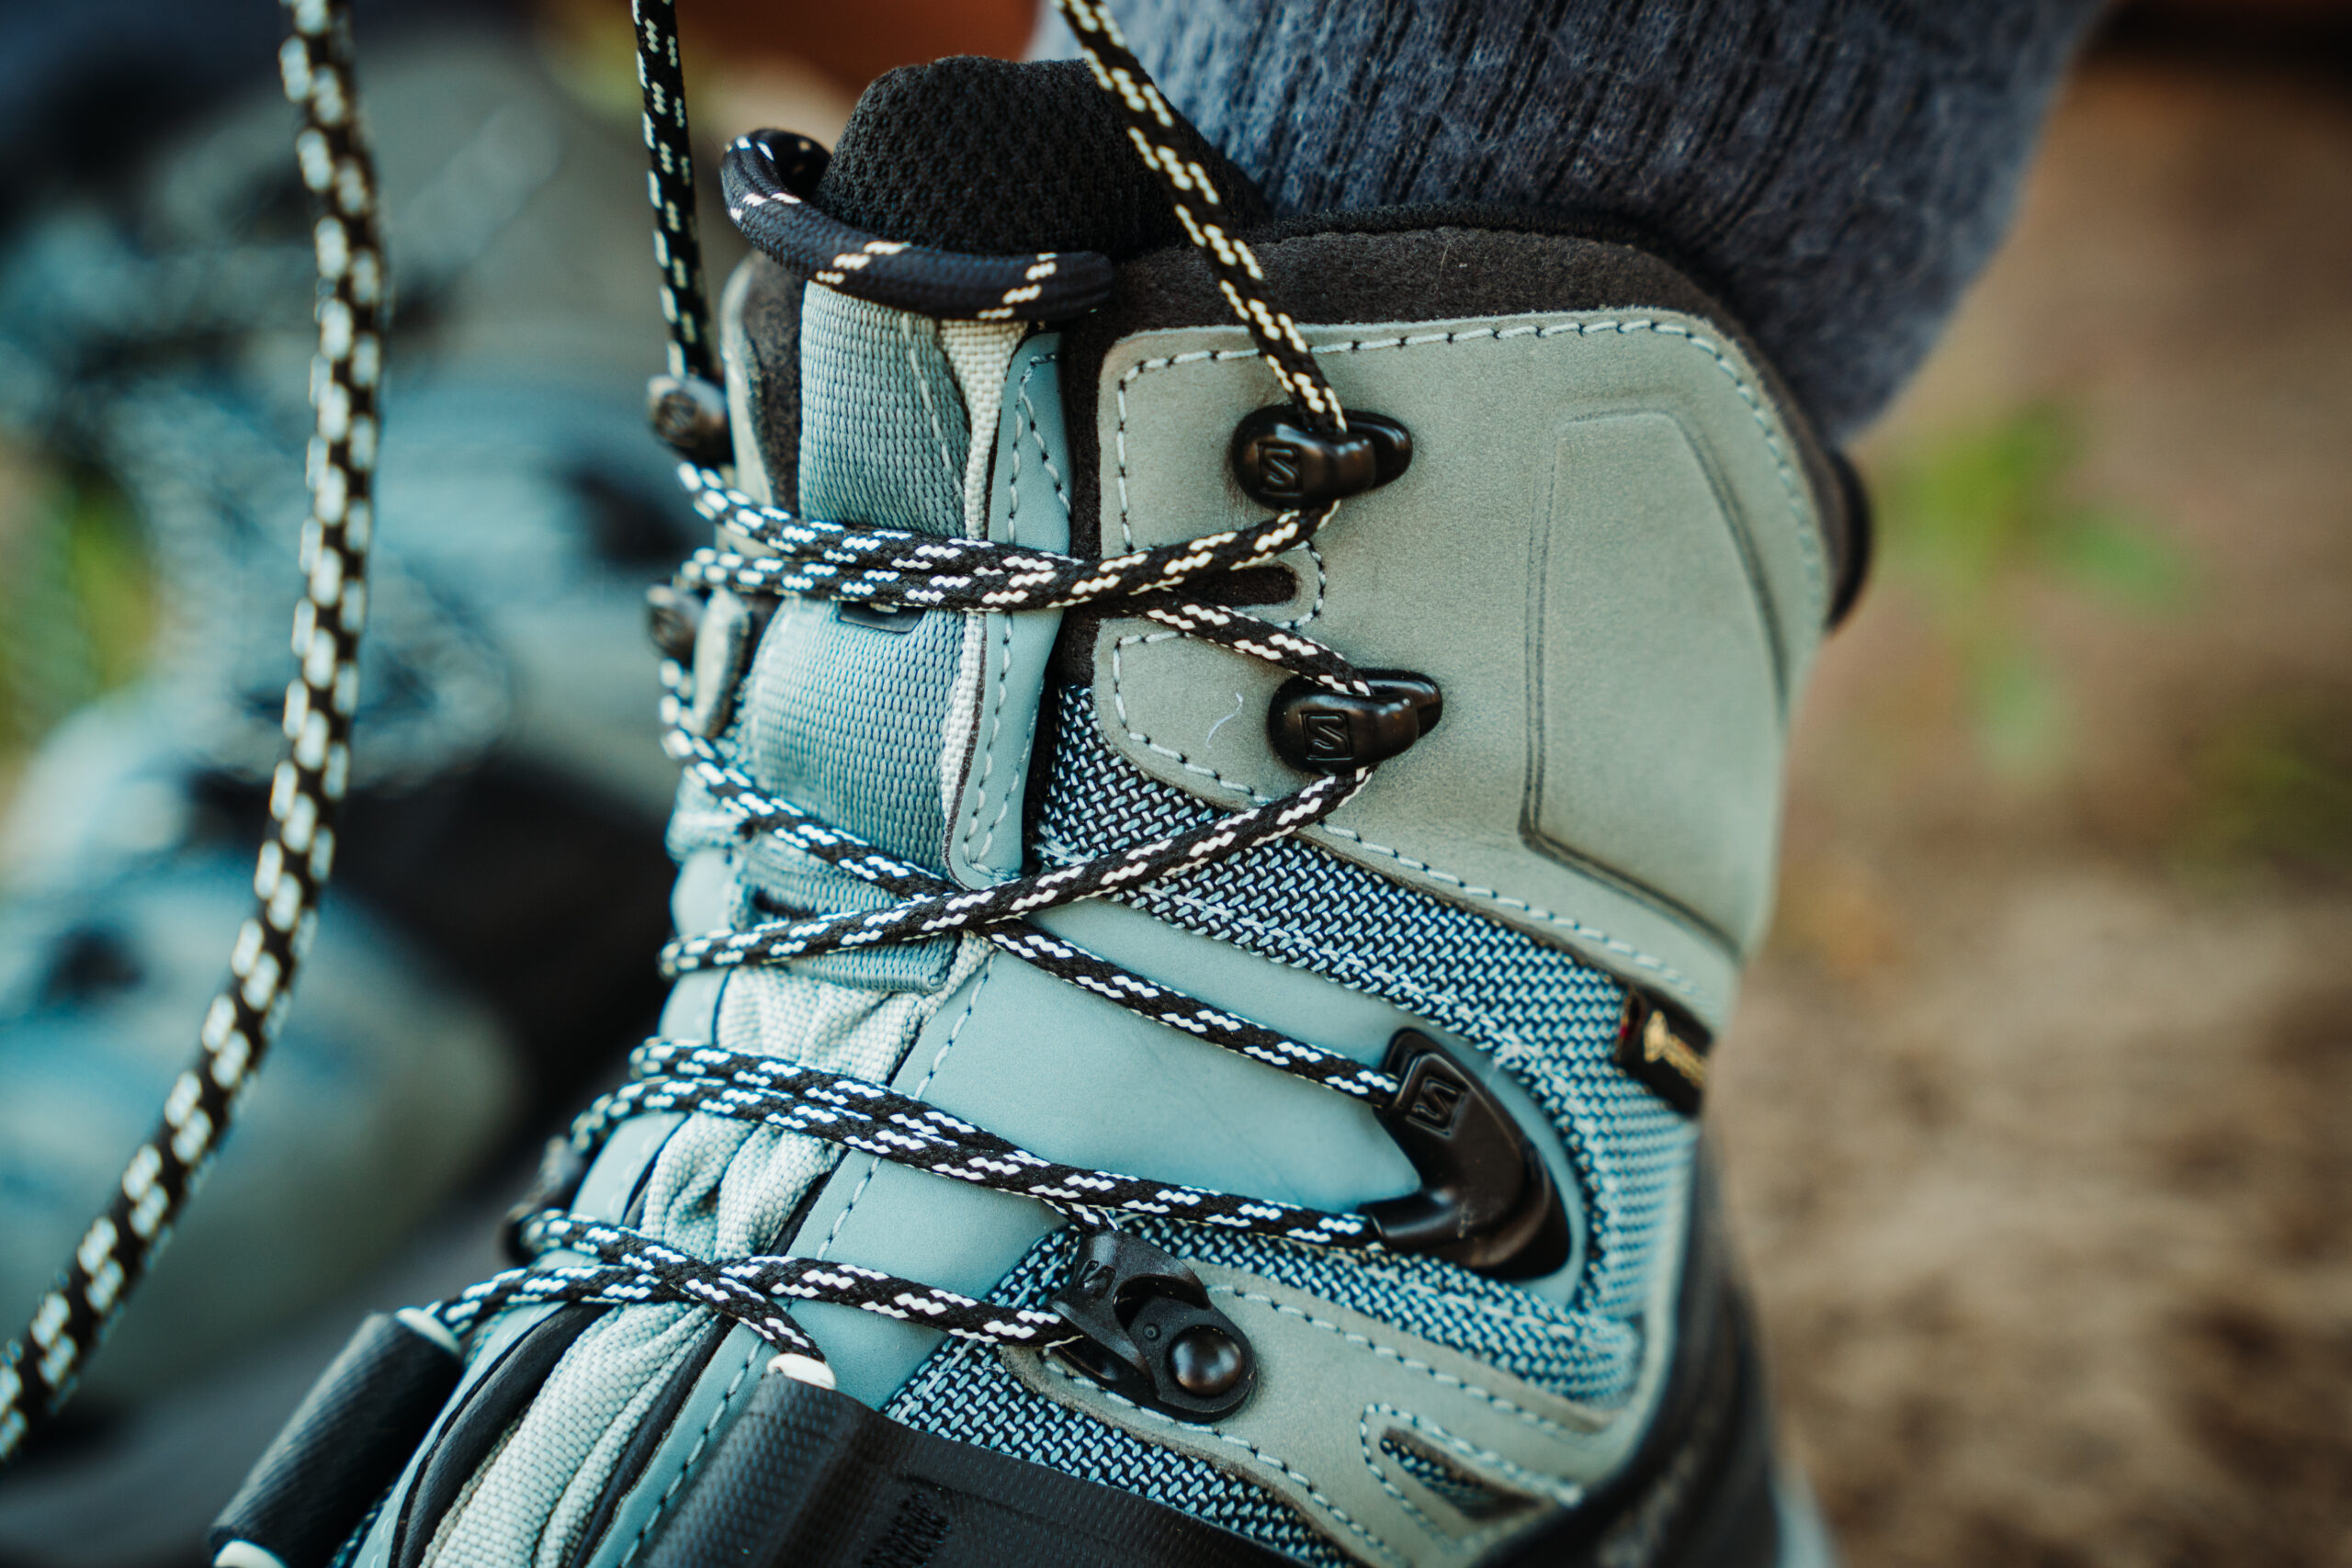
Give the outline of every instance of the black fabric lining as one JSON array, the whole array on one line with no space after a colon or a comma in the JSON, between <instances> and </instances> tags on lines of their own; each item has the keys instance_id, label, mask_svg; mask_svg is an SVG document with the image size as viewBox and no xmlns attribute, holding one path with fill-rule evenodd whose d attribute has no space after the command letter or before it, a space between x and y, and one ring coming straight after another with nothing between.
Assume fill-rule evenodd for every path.
<instances>
[{"instance_id":1,"label":"black fabric lining","mask_svg":"<svg viewBox=\"0 0 2352 1568\"><path fill-rule=\"evenodd\" d=\"M975 254L1096 251L1116 259L1184 241L1159 179L1137 159L1114 106L1080 62L1019 63L977 57L957 57L889 72L868 86L853 113L817 189L815 205L832 218L890 240ZM1251 182L1186 124L1171 136L1179 149L1205 166L1224 197L1224 220L1237 230L1263 220L1269 210Z\"/></svg>"}]
</instances>

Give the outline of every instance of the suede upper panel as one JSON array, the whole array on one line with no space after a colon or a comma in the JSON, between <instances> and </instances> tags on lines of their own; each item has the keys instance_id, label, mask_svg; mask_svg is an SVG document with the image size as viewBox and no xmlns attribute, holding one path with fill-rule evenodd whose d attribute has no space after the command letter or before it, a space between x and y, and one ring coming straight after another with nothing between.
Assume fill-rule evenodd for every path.
<instances>
[{"instance_id":1,"label":"suede upper panel","mask_svg":"<svg viewBox=\"0 0 2352 1568\"><path fill-rule=\"evenodd\" d=\"M1286 223L1253 243L1277 306L1301 322L1334 323L1634 308L1679 311L1705 320L1730 336L1756 364L1795 434L1805 473L1824 517L1825 544L1834 563L1842 563L1852 547L1842 491L1826 453L1779 378L1724 307L1667 262L1630 244L1529 228L1440 225L1411 232L1390 231L1384 212L1331 215L1319 231L1297 233L1305 220ZM1187 248L1157 252L1120 265L1113 300L1065 332L1065 395L1091 401L1096 379L1080 367L1099 365L1113 344L1135 333L1169 327L1225 324L1232 315L1206 269ZM1091 407L1073 404L1069 423L1073 454L1073 548L1101 551L1100 454ZM1511 220L1534 226L1547 220L1523 214ZM1071 617L1064 639L1075 639L1078 616ZM1411 216L1441 217L1441 209L1420 209ZM1498 215L1464 211L1485 223ZM1066 666L1080 679L1080 661Z\"/></svg>"}]
</instances>

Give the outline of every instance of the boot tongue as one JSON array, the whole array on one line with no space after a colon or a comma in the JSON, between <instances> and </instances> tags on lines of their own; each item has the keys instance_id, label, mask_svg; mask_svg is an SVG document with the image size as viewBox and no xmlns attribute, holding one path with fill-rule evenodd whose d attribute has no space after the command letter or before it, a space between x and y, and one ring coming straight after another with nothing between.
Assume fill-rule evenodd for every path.
<instances>
[{"instance_id":1,"label":"boot tongue","mask_svg":"<svg viewBox=\"0 0 2352 1568\"><path fill-rule=\"evenodd\" d=\"M1091 249L1119 256L1183 240L1156 176L1137 159L1119 115L1082 65L962 58L890 73L865 93L815 197L829 214L885 239L971 253ZM973 627L953 612L882 617L810 599L779 607L762 638L745 702L741 740L762 783L896 855L944 869L947 805L971 742L967 671ZM940 321L809 285L798 302L797 497L809 515L945 536L980 529L1002 379L1023 329L1012 322ZM839 955L807 966L832 977L920 987L943 974L952 942ZM781 863L763 869L767 888L780 902L815 908L867 907L878 895L842 875ZM1264 210L1249 182L1187 131L1189 149L1212 167L1234 222Z\"/></svg>"},{"instance_id":2,"label":"boot tongue","mask_svg":"<svg viewBox=\"0 0 2352 1568\"><path fill-rule=\"evenodd\" d=\"M870 85L855 107L818 189L816 205L836 219L889 240L978 254L1092 250L1117 259L1184 241L1159 179L1138 158L1116 107L1079 61L1022 63L978 57L959 57L889 72ZM1252 182L1182 120L1171 134L1178 150L1204 165L1217 185L1229 228L1262 222L1269 209Z\"/></svg>"},{"instance_id":3,"label":"boot tongue","mask_svg":"<svg viewBox=\"0 0 2352 1568\"><path fill-rule=\"evenodd\" d=\"M1114 257L1184 242L1158 178L1137 157L1118 112L1082 64L958 58L888 73L863 96L815 196L828 214L884 239L970 253L1095 250ZM894 854L944 870L948 799L961 800L959 771L970 748L971 626L953 612L888 617L797 599L775 612L752 669L741 740L763 784ZM1003 375L1023 329L1012 322L938 321L811 285L800 293L797 328L797 434L793 488L801 510L815 516L945 536L980 530ZM833 977L919 987L944 973L951 943L837 955L807 967ZM879 895L839 874L777 863L764 876L776 899L807 908L867 908ZM1177 142L1213 172L1228 221L1240 224L1265 213L1250 182L1183 126Z\"/></svg>"}]
</instances>

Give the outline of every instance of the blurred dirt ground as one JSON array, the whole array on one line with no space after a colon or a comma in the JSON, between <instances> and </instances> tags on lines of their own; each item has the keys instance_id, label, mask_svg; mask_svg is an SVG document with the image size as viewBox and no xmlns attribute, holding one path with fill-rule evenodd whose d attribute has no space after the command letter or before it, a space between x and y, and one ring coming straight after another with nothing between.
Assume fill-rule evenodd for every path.
<instances>
[{"instance_id":1,"label":"blurred dirt ground","mask_svg":"<svg viewBox=\"0 0 2352 1568\"><path fill-rule=\"evenodd\" d=\"M1830 643L1801 727L1777 932L1721 1055L1714 1118L1791 1431L1857 1568L1919 1564L2352 1564L2352 78L2300 66L2108 51L2089 61L2060 105L2013 237L1919 382L1861 454L1882 498L1882 570L1854 621Z\"/></svg>"}]
</instances>

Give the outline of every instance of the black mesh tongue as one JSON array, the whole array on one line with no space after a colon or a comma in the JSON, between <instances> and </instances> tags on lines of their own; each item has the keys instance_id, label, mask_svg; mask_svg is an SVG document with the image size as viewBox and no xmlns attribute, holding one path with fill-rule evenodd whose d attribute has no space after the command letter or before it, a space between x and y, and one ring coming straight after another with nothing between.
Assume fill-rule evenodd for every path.
<instances>
[{"instance_id":1,"label":"black mesh tongue","mask_svg":"<svg viewBox=\"0 0 2352 1568\"><path fill-rule=\"evenodd\" d=\"M1119 258L1185 240L1159 179L1142 164L1115 106L1081 62L1018 63L980 57L958 57L888 72L867 87L844 130L817 191L816 206L838 220L887 239L981 254L1091 250ZM1223 222L1229 230L1247 228L1268 216L1264 200L1248 178L1183 123L1174 144L1208 168L1224 199Z\"/></svg>"}]
</instances>

